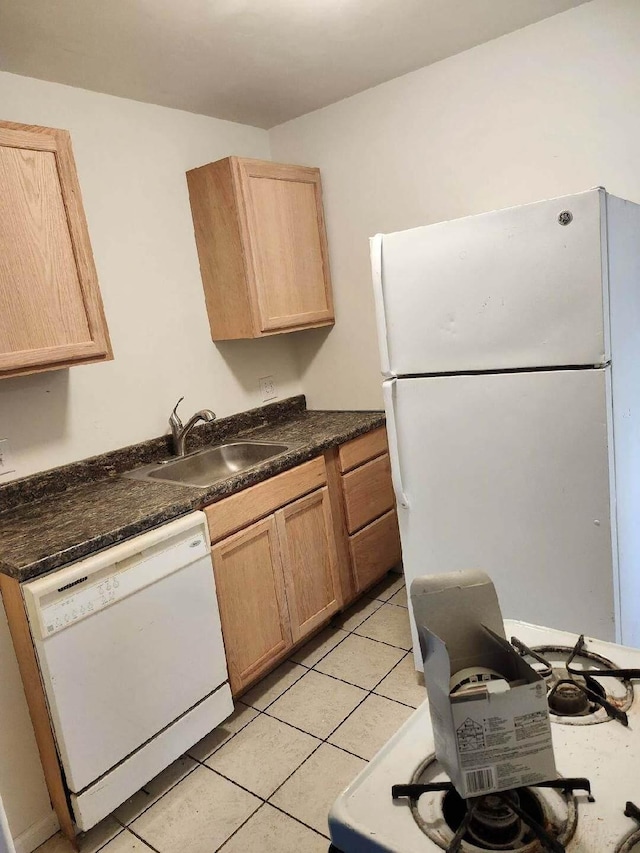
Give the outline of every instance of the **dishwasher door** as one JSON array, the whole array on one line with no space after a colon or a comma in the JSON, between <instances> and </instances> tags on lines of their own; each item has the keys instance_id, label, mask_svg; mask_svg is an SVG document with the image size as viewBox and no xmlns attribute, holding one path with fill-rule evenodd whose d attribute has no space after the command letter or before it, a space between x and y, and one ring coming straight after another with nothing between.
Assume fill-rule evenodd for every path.
<instances>
[{"instance_id":1,"label":"dishwasher door","mask_svg":"<svg viewBox=\"0 0 640 853\"><path fill-rule=\"evenodd\" d=\"M59 751L69 789L77 794L226 682L227 674L205 515L197 512L23 586L25 601Z\"/></svg>"}]
</instances>

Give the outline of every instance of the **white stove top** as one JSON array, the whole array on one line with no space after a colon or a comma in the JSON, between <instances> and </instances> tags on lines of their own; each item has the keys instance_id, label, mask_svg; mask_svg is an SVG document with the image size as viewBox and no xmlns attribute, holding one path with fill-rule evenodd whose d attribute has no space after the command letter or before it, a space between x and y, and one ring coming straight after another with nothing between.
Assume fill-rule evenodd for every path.
<instances>
[{"instance_id":1,"label":"white stove top","mask_svg":"<svg viewBox=\"0 0 640 853\"><path fill-rule=\"evenodd\" d=\"M566 853L640 853L640 824L623 814L628 799L640 806L640 682L635 682L626 727L599 710L590 719L599 720L588 726L586 719L551 716L553 744L558 772L565 777L585 777L590 780L595 802L589 802L586 794L578 791L574 794L577 817L574 834L565 844ZM424 794L418 801L418 813L433 826L432 838L425 835L414 819L407 799L391 800L391 785L411 782L416 769L435 751L428 706L426 700L337 800L329 816L332 843L343 853L428 853L446 849L454 835L442 815L443 792ZM575 634L504 620L507 637L514 635L529 647L548 646L573 648L578 638ZM640 651L586 637L587 650L610 660L622 668L640 668ZM543 801L545 809L555 814L560 821L571 820L571 807L559 792L536 787L535 793ZM615 679L600 679L617 704L627 706L631 698ZM422 781L446 781L447 777L438 765L430 765ZM522 853L542 853L543 849L537 841L515 848ZM460 849L466 853L487 850L465 841ZM639 831L637 843L623 844L635 831Z\"/></svg>"}]
</instances>

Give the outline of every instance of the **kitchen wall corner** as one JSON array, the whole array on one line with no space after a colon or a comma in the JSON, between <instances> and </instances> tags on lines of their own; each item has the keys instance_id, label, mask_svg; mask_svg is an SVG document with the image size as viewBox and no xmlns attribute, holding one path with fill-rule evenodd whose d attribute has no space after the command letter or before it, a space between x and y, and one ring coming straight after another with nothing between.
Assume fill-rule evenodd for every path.
<instances>
[{"instance_id":1,"label":"kitchen wall corner","mask_svg":"<svg viewBox=\"0 0 640 853\"><path fill-rule=\"evenodd\" d=\"M368 408L381 406L379 361L368 249L370 236L603 186L613 193L640 203L638 81L640 77L640 4L635 0L593 0L584 4L271 129L269 133L273 160L317 165L321 170L336 313L336 327L327 335L296 335L301 375L310 408Z\"/></svg>"},{"instance_id":2,"label":"kitchen wall corner","mask_svg":"<svg viewBox=\"0 0 640 853\"><path fill-rule=\"evenodd\" d=\"M9 437L17 472L9 480L165 433L169 412L179 397L185 395L184 414L209 406L221 417L261 404L258 377L271 374L276 378L280 399L302 392L293 344L287 335L256 341L238 341L218 348L210 338L185 177L186 170L231 154L270 159L268 133L262 129L0 72L1 119L63 128L70 131L99 279L115 355L113 362L0 380L0 437Z\"/></svg>"}]
</instances>

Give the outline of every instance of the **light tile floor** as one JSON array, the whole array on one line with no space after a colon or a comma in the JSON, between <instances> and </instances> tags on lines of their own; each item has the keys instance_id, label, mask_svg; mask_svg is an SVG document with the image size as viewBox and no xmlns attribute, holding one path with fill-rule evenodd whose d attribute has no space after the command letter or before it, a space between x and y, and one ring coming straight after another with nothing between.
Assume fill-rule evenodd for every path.
<instances>
[{"instance_id":1,"label":"light tile floor","mask_svg":"<svg viewBox=\"0 0 640 853\"><path fill-rule=\"evenodd\" d=\"M326 853L329 845L327 815L333 800L426 697L425 689L413 668L406 593L402 576L390 572L384 581L236 702L235 713L80 840L81 853L144 853L150 850L165 853ZM70 853L71 846L58 834L40 847L36 853Z\"/></svg>"}]
</instances>

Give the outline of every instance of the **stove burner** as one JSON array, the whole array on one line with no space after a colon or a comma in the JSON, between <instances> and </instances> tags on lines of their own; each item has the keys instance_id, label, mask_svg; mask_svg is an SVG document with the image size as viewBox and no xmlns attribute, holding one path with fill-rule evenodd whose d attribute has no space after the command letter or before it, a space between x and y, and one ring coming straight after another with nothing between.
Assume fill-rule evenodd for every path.
<instances>
[{"instance_id":1,"label":"stove burner","mask_svg":"<svg viewBox=\"0 0 640 853\"><path fill-rule=\"evenodd\" d=\"M581 635L574 648L547 646L529 648L514 636L510 641L523 657L531 657L534 662L534 667L549 685L548 699L550 712L557 722L567 724L588 724L605 722L615 719L627 727L628 719L626 712L633 702L633 688L629 678L640 678L640 669L620 669L611 661L587 649L583 635ZM605 679L605 684L596 679Z\"/></svg>"},{"instance_id":2,"label":"stove burner","mask_svg":"<svg viewBox=\"0 0 640 853\"><path fill-rule=\"evenodd\" d=\"M548 701L550 710L559 715L566 716L575 716L587 714L591 712L591 705L587 696L582 691L579 686L571 680L559 680L549 694Z\"/></svg>"},{"instance_id":3,"label":"stove burner","mask_svg":"<svg viewBox=\"0 0 640 853\"><path fill-rule=\"evenodd\" d=\"M577 821L577 810L573 790L585 790L592 801L590 784L587 779L567 778L541 783L535 788L552 790L546 795L531 788L522 788L488 794L466 800L461 798L450 781L429 781L440 771L435 755L431 755L415 771L410 784L392 786L392 798L408 798L413 817L420 829L446 853L461 853L466 850L515 851L522 853L564 853L566 845L574 834Z\"/></svg>"},{"instance_id":4,"label":"stove burner","mask_svg":"<svg viewBox=\"0 0 640 853\"><path fill-rule=\"evenodd\" d=\"M447 792L443 800L443 814L448 825L454 833L454 839L459 836L459 845L465 840L482 850L495 851L516 851L538 839L547 841L549 851L564 851L565 848L545 832L542 838L531 826L541 830L545 815L535 794L529 790L523 789L504 793L486 795L471 801L465 801L454 791ZM451 844L449 848L451 852L462 849Z\"/></svg>"},{"instance_id":5,"label":"stove burner","mask_svg":"<svg viewBox=\"0 0 640 853\"><path fill-rule=\"evenodd\" d=\"M482 797L469 823L469 833L473 839L479 843L503 846L507 844L512 844L521 834L522 821L518 817L517 813L511 808L508 800L499 796L487 795ZM522 800L516 790L513 794L513 801L520 805ZM538 808L537 820L539 823L542 816L541 809ZM537 806L535 799L533 803Z\"/></svg>"}]
</instances>

